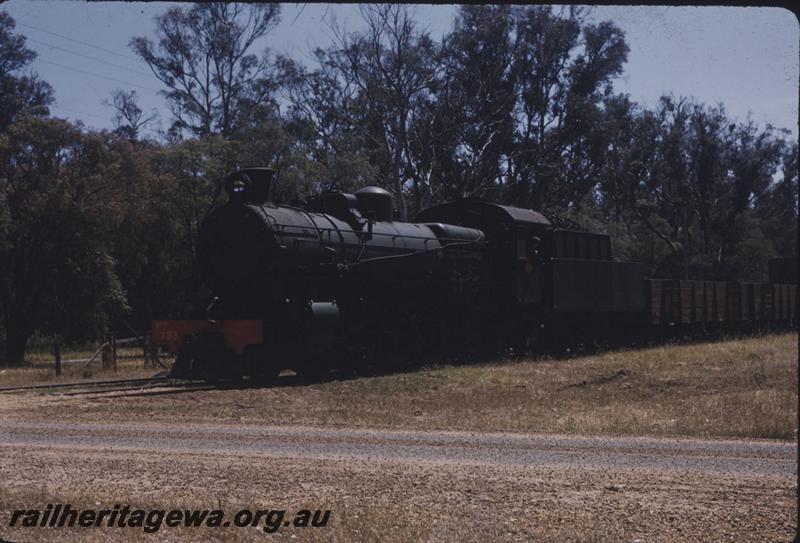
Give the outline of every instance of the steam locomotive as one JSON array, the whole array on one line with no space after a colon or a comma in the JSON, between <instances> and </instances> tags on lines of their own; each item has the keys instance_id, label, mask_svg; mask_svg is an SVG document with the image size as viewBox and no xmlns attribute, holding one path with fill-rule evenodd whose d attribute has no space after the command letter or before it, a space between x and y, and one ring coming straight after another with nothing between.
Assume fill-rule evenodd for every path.
<instances>
[{"instance_id":1,"label":"steam locomotive","mask_svg":"<svg viewBox=\"0 0 800 543\"><path fill-rule=\"evenodd\" d=\"M195 320L153 321L152 340L178 356L171 372L175 377L230 378L272 378L285 369L316 376L334 370L348 371L464 353L492 352L509 347L519 352L556 334L607 328L611 322L617 330L633 327L701 326L768 321L792 324L796 318L797 258L770 266L770 283L646 280L642 264L614 261L609 235L588 232L573 223L533 211L474 199L455 200L423 210L411 223L394 221L391 195L379 187L366 187L353 194L330 190L297 205L277 205L271 199L274 170L250 167L233 173L223 182L228 202L215 208L202 224L196 245L200 271L212 294Z\"/></svg>"}]
</instances>

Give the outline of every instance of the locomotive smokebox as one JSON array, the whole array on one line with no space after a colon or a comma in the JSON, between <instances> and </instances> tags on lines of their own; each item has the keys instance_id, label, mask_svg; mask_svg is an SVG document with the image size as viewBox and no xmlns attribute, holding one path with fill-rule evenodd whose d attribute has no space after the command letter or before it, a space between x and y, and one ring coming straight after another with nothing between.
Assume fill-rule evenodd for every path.
<instances>
[{"instance_id":1,"label":"locomotive smokebox","mask_svg":"<svg viewBox=\"0 0 800 543\"><path fill-rule=\"evenodd\" d=\"M252 204L262 204L270 201L272 184L275 174L275 170L264 167L253 167L244 169L231 173L226 180L224 186L230 200L232 202Z\"/></svg>"},{"instance_id":2,"label":"locomotive smokebox","mask_svg":"<svg viewBox=\"0 0 800 543\"><path fill-rule=\"evenodd\" d=\"M355 193L357 200L357 209L363 216L368 217L372 215L376 221L392 221L392 216L393 206L391 193L379 187L373 186L368 186L361 189Z\"/></svg>"}]
</instances>

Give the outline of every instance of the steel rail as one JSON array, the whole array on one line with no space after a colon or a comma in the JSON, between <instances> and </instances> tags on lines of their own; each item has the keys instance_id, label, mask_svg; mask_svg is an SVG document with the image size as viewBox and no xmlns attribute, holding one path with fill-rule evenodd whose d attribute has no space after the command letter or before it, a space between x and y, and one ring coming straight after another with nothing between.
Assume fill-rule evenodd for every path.
<instances>
[{"instance_id":1,"label":"steel rail","mask_svg":"<svg viewBox=\"0 0 800 543\"><path fill-rule=\"evenodd\" d=\"M156 378L123 379L100 381L73 382L67 383L61 383L46 385L30 385L14 387L8 387L0 388L0 393L13 392L18 392L40 390L51 390L61 388L68 388L83 387L87 388L111 386L131 386L140 384L161 383L172 381L172 379L165 377L154 377Z\"/></svg>"}]
</instances>

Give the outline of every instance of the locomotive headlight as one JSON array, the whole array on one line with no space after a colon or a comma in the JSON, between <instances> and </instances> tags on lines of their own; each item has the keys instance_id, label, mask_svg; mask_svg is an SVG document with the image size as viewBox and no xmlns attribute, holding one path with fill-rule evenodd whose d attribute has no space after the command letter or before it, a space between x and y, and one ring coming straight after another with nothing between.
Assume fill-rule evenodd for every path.
<instances>
[{"instance_id":1,"label":"locomotive headlight","mask_svg":"<svg viewBox=\"0 0 800 543\"><path fill-rule=\"evenodd\" d=\"M235 171L226 181L224 186L230 200L238 202L244 202L247 198L251 184L249 179L245 175Z\"/></svg>"},{"instance_id":2,"label":"locomotive headlight","mask_svg":"<svg viewBox=\"0 0 800 543\"><path fill-rule=\"evenodd\" d=\"M246 169L233 172L226 179L224 183L224 188L232 202L237 203L264 204L270 200L270 190L275 171L268 168L246 168Z\"/></svg>"}]
</instances>

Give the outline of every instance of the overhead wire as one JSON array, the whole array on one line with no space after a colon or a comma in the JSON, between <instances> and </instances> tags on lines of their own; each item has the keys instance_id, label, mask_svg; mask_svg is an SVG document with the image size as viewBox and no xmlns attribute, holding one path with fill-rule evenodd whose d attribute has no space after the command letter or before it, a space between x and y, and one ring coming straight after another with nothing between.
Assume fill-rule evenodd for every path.
<instances>
[{"instance_id":1,"label":"overhead wire","mask_svg":"<svg viewBox=\"0 0 800 543\"><path fill-rule=\"evenodd\" d=\"M74 55L141 75L155 78L154 74L145 72L92 56L84 54L50 43L32 37L28 34L27 39L33 42ZM131 61L140 62L139 59L110 50L96 45L25 23L17 21L17 25L50 35ZM90 76L157 93L161 91L156 89L116 78L52 61L39 58L38 61L64 69ZM54 109L62 110L108 122L113 122L111 119L59 105L52 105Z\"/></svg>"},{"instance_id":2,"label":"overhead wire","mask_svg":"<svg viewBox=\"0 0 800 543\"><path fill-rule=\"evenodd\" d=\"M52 108L63 110L89 117L93 117L97 119L109 122L114 122L110 119L93 114L73 109L65 106L57 105L53 105Z\"/></svg>"},{"instance_id":3,"label":"overhead wire","mask_svg":"<svg viewBox=\"0 0 800 543\"><path fill-rule=\"evenodd\" d=\"M141 71L94 57L73 51L39 40L33 38L27 37L28 40L36 43L74 55L98 62L102 63L134 73L155 78L154 74Z\"/></svg>"},{"instance_id":4,"label":"overhead wire","mask_svg":"<svg viewBox=\"0 0 800 543\"><path fill-rule=\"evenodd\" d=\"M79 40L57 33L40 28L24 23L18 21L17 25L21 26L42 32L70 41L108 53L119 57L138 62L139 59L126 55L89 43Z\"/></svg>"},{"instance_id":5,"label":"overhead wire","mask_svg":"<svg viewBox=\"0 0 800 543\"><path fill-rule=\"evenodd\" d=\"M41 59L37 59L38 62L53 65L65 69L104 79L150 91L156 93L162 92L159 90L115 78L68 66L58 63Z\"/></svg>"},{"instance_id":6,"label":"overhead wire","mask_svg":"<svg viewBox=\"0 0 800 543\"><path fill-rule=\"evenodd\" d=\"M84 46L124 59L139 63L141 59L127 55L55 32L19 21L17 21L17 25ZM106 60L77 52L60 46L37 39L27 35L27 39L38 44L101 63L133 73L157 79L154 74L131 68ZM149 91L158 94L161 90L116 78L52 61L39 58L38 61L47 64L78 73ZM53 108L109 122L114 122L108 118L58 105L52 105Z\"/></svg>"}]
</instances>

